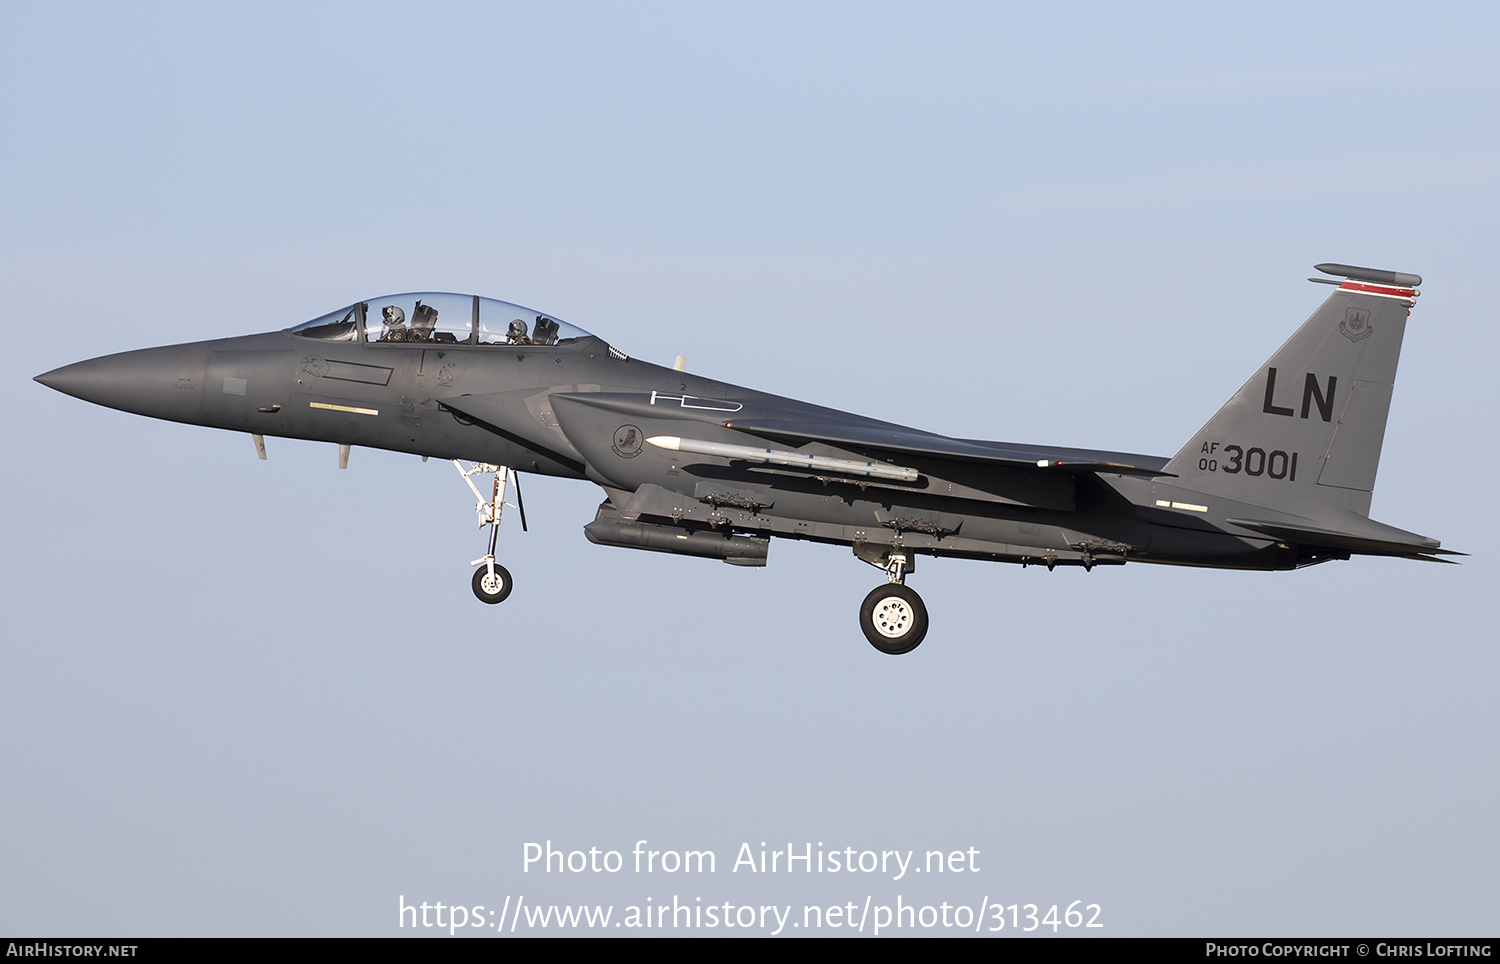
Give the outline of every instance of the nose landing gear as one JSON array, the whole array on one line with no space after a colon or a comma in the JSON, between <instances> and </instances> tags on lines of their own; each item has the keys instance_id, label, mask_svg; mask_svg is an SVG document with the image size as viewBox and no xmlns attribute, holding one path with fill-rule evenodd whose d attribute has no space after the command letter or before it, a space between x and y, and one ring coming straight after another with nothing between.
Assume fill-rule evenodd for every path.
<instances>
[{"instance_id":1,"label":"nose landing gear","mask_svg":"<svg viewBox=\"0 0 1500 964\"><path fill-rule=\"evenodd\" d=\"M923 641L928 628L928 614L921 597L913 590L904 585L905 573L909 570L908 557L902 552L891 552L879 562L865 560L886 570L888 583L867 594L860 610L860 624L866 638L878 651L890 655L901 655L912 651Z\"/></svg>"},{"instance_id":2,"label":"nose landing gear","mask_svg":"<svg viewBox=\"0 0 1500 964\"><path fill-rule=\"evenodd\" d=\"M480 601L490 604L497 604L507 599L513 588L512 576L506 568L495 561L495 553L503 509L507 504L504 500L508 479L515 474L516 507L520 513L522 528L526 531L524 504L521 498L518 473L506 466L478 463L468 470L455 458L454 465L477 499L476 510L479 527L490 526L488 553L470 564L481 567L474 572L471 584L474 594ZM472 475L489 473L494 475L491 497L487 500L471 479Z\"/></svg>"},{"instance_id":3,"label":"nose landing gear","mask_svg":"<svg viewBox=\"0 0 1500 964\"><path fill-rule=\"evenodd\" d=\"M483 567L475 570L472 581L472 588L477 598L482 602L496 604L504 601L511 593L513 585L510 573L506 568L494 562L492 555L478 561L488 563Z\"/></svg>"}]
</instances>

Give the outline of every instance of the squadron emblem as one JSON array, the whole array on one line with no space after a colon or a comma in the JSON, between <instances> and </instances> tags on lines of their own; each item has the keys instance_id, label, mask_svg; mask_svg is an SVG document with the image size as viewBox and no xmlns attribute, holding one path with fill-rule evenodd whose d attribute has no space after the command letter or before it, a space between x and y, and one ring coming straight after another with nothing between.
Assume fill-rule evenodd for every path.
<instances>
[{"instance_id":1,"label":"squadron emblem","mask_svg":"<svg viewBox=\"0 0 1500 964\"><path fill-rule=\"evenodd\" d=\"M1369 322L1369 309L1349 308L1339 327L1342 334L1352 342L1357 342L1369 336L1373 330Z\"/></svg>"},{"instance_id":2,"label":"squadron emblem","mask_svg":"<svg viewBox=\"0 0 1500 964\"><path fill-rule=\"evenodd\" d=\"M612 449L617 456L627 459L633 458L639 455L643 448L643 439L641 431L637 426L627 424L619 427L614 434Z\"/></svg>"}]
</instances>

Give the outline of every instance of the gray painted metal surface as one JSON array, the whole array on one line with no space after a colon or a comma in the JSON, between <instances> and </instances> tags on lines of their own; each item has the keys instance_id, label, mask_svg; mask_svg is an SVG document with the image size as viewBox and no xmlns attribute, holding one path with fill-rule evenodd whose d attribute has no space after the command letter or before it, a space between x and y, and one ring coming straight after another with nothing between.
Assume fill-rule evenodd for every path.
<instances>
[{"instance_id":1,"label":"gray painted metal surface","mask_svg":"<svg viewBox=\"0 0 1500 964\"><path fill-rule=\"evenodd\" d=\"M591 481L608 496L584 534L597 544L714 558L736 565L764 565L772 536L842 544L901 584L920 554L1090 568L1132 562L1247 569L1289 569L1364 553L1430 560L1449 554L1438 541L1372 521L1368 515L1407 317L1418 295L1418 275L1324 263L1316 268L1345 280L1173 458L951 438L779 397L629 358L602 340L540 313L474 296L443 294L370 299L286 331L96 357L36 377L44 385L92 402L134 413L253 434L296 438L357 445L476 463L496 476L489 502L478 487L480 522L498 528L508 469ZM861 616L866 635L882 652L904 653L920 642L928 621L919 597L904 589L901 629ZM492 529L490 554L477 561L492 585L488 597L476 572L475 592L488 603L501 601ZM422 322L403 327L401 302Z\"/></svg>"}]
</instances>

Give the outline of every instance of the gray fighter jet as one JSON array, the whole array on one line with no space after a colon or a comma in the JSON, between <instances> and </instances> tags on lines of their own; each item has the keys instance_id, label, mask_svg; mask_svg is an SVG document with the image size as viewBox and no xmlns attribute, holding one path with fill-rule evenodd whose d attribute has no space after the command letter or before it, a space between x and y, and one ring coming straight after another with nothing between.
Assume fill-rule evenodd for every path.
<instances>
[{"instance_id":1,"label":"gray fighter jet","mask_svg":"<svg viewBox=\"0 0 1500 964\"><path fill-rule=\"evenodd\" d=\"M876 650L893 655L912 651L928 632L926 605L905 582L921 554L1084 569L1133 562L1278 571L1364 554L1444 562L1439 541L1370 520L1368 514L1405 325L1422 279L1412 274L1322 263L1336 290L1173 458L953 438L754 391L699 376L633 359L603 340L549 315L485 297L416 292L362 301L283 331L123 353L73 364L36 377L45 386L95 403L148 416L248 433L265 459L265 435L338 443L343 467L354 444L452 460L478 499L479 524L489 526L488 553L474 562L473 591L485 603L500 603L512 592L511 576L494 555L510 480L525 526L519 471L590 481L607 496L583 532L595 544L698 556L741 566L764 566L772 536L851 546L855 557L883 571L883 583L862 602L859 624ZM474 484L475 475L492 475L486 492Z\"/></svg>"}]
</instances>

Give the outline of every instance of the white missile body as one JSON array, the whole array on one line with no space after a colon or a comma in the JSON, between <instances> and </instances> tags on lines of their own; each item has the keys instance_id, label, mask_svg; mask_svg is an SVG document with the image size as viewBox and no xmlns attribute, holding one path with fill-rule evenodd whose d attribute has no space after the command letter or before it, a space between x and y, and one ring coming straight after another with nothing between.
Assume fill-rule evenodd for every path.
<instances>
[{"instance_id":1,"label":"white missile body","mask_svg":"<svg viewBox=\"0 0 1500 964\"><path fill-rule=\"evenodd\" d=\"M912 483L918 479L920 473L915 469L882 463L855 461L781 450L764 449L747 446L668 436L655 436L647 439L648 443L666 450L779 465Z\"/></svg>"}]
</instances>

